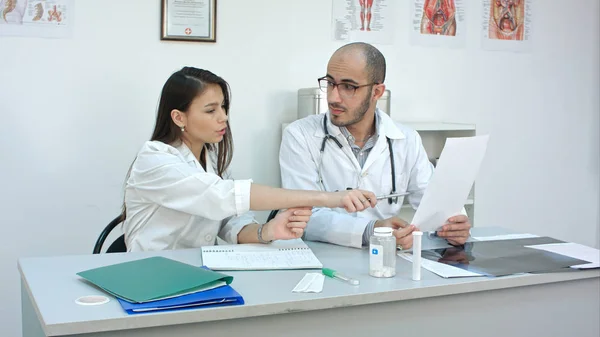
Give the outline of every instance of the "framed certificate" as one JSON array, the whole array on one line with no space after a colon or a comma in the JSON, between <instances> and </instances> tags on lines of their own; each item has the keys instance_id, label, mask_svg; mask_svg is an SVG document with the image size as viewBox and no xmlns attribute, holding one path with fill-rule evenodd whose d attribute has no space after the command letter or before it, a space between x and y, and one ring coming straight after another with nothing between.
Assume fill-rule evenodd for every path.
<instances>
[{"instance_id":1,"label":"framed certificate","mask_svg":"<svg viewBox=\"0 0 600 337\"><path fill-rule=\"evenodd\" d=\"M202 42L216 42L216 12L217 0L161 0L162 4L161 13L161 40L197 41Z\"/></svg>"}]
</instances>

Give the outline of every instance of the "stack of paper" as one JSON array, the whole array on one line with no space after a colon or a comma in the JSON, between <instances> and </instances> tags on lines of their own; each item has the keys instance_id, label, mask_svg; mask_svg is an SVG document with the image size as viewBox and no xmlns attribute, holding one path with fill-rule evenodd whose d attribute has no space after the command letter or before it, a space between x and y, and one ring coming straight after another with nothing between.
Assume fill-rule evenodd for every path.
<instances>
[{"instance_id":1,"label":"stack of paper","mask_svg":"<svg viewBox=\"0 0 600 337\"><path fill-rule=\"evenodd\" d=\"M138 260L87 270L76 274L107 292L115 296L128 313L162 310L199 306L243 304L243 298L228 285L232 282L233 277L173 260L161 257L152 257Z\"/></svg>"},{"instance_id":2,"label":"stack of paper","mask_svg":"<svg viewBox=\"0 0 600 337\"><path fill-rule=\"evenodd\" d=\"M473 272L456 267L446 264L422 258L421 261L421 266L425 269L440 276L444 278L474 277L485 276L482 274ZM412 254L404 253L398 253L398 257L399 256L407 260L412 262Z\"/></svg>"},{"instance_id":3,"label":"stack of paper","mask_svg":"<svg viewBox=\"0 0 600 337\"><path fill-rule=\"evenodd\" d=\"M532 238L536 238L540 236L526 233L523 234L509 234L501 235L487 236L483 236L471 237L477 241L491 241L506 240L525 239Z\"/></svg>"},{"instance_id":4,"label":"stack of paper","mask_svg":"<svg viewBox=\"0 0 600 337\"><path fill-rule=\"evenodd\" d=\"M542 250L589 262L587 263L570 266L570 268L577 269L591 269L600 268L600 251L597 249L574 243L556 243L552 244L529 245L525 247Z\"/></svg>"}]
</instances>

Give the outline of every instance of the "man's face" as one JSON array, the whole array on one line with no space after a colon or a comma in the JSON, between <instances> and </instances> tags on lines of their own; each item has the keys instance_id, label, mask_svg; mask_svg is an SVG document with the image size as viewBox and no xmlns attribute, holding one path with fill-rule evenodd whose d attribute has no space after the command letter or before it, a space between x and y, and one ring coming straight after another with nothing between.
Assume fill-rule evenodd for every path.
<instances>
[{"instance_id":1,"label":"man's face","mask_svg":"<svg viewBox=\"0 0 600 337\"><path fill-rule=\"evenodd\" d=\"M361 121L367 112L373 106L373 86L369 86L355 87L371 83L365 68L365 60L357 53L334 55L330 60L327 67L327 80L338 85L334 88L329 90L327 97L332 124L339 127L345 126L349 126Z\"/></svg>"}]
</instances>

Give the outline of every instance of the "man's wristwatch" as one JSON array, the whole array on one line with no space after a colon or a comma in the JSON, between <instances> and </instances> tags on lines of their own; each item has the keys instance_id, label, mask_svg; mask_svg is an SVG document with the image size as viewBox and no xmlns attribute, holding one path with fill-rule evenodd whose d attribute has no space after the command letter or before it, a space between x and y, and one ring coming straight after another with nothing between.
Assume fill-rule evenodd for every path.
<instances>
[{"instance_id":1,"label":"man's wristwatch","mask_svg":"<svg viewBox=\"0 0 600 337\"><path fill-rule=\"evenodd\" d=\"M262 232L263 226L266 224L260 224L258 227L257 233L259 242L264 244L268 244L272 242L272 240L270 241L265 241L262 237Z\"/></svg>"}]
</instances>

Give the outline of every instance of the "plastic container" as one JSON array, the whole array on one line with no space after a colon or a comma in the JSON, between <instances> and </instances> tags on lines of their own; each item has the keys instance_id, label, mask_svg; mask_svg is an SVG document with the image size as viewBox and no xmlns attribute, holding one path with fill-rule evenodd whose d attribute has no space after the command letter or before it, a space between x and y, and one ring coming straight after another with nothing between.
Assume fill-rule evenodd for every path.
<instances>
[{"instance_id":1,"label":"plastic container","mask_svg":"<svg viewBox=\"0 0 600 337\"><path fill-rule=\"evenodd\" d=\"M412 275L412 279L416 281L421 280L421 257L422 241L422 237L423 233L419 231L415 231L412 233L413 237L413 242Z\"/></svg>"},{"instance_id":2,"label":"plastic container","mask_svg":"<svg viewBox=\"0 0 600 337\"><path fill-rule=\"evenodd\" d=\"M370 256L369 275L380 278L393 277L396 275L396 239L393 235L393 229L388 227L379 227L374 229L374 233L370 238Z\"/></svg>"}]
</instances>

